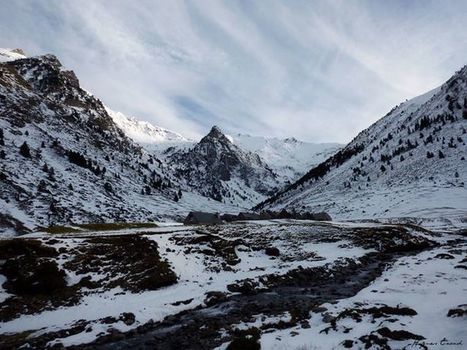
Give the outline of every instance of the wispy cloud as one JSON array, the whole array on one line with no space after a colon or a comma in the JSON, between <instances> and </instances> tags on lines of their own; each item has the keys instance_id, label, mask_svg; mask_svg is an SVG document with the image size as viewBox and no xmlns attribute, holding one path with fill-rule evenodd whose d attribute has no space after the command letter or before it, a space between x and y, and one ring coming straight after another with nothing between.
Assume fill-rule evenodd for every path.
<instances>
[{"instance_id":1,"label":"wispy cloud","mask_svg":"<svg viewBox=\"0 0 467 350\"><path fill-rule=\"evenodd\" d=\"M55 53L66 66L76 71L84 87L93 92L112 108L182 133L189 137L199 137L214 123L232 131L283 137L293 136L312 141L348 141L358 132L386 113L393 105L439 85L467 61L467 38L464 27L467 20L467 3L463 1L299 1L185 1L115 0L111 2L100 0L86 2L54 0L43 2L28 0L8 1L1 1L0 26L3 41L0 45L8 47L23 47L29 54Z\"/></svg>"}]
</instances>

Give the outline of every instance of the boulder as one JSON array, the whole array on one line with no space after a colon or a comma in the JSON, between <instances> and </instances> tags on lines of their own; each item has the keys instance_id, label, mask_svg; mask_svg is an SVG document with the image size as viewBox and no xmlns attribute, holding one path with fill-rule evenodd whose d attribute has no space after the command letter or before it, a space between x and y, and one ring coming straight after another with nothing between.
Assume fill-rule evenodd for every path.
<instances>
[{"instance_id":1,"label":"boulder","mask_svg":"<svg viewBox=\"0 0 467 350\"><path fill-rule=\"evenodd\" d=\"M236 293L240 293L244 295L253 295L257 294L258 290L258 283L254 281L250 280L245 280L238 283L235 283L227 285L227 289L229 292Z\"/></svg>"},{"instance_id":2,"label":"boulder","mask_svg":"<svg viewBox=\"0 0 467 350\"><path fill-rule=\"evenodd\" d=\"M265 250L265 254L269 256L279 256L280 254L280 252L278 248L274 247L266 247Z\"/></svg>"},{"instance_id":3,"label":"boulder","mask_svg":"<svg viewBox=\"0 0 467 350\"><path fill-rule=\"evenodd\" d=\"M227 299L227 297L225 293L218 291L210 291L210 292L205 293L206 297L204 301L205 305L209 307L226 301Z\"/></svg>"},{"instance_id":4,"label":"boulder","mask_svg":"<svg viewBox=\"0 0 467 350\"><path fill-rule=\"evenodd\" d=\"M120 315L120 320L122 320L125 325L129 326L135 323L135 316L133 313L127 312L125 312Z\"/></svg>"}]
</instances>

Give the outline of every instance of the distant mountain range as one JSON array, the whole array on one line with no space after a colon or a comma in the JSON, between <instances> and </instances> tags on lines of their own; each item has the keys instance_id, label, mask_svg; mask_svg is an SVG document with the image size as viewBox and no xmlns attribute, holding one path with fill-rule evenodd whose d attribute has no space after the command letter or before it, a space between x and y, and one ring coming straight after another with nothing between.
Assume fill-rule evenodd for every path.
<instances>
[{"instance_id":1,"label":"distant mountain range","mask_svg":"<svg viewBox=\"0 0 467 350\"><path fill-rule=\"evenodd\" d=\"M81 88L77 77L72 71L66 70L55 56L49 55L27 58L21 50L0 49L0 56L0 208L0 229L5 232L24 232L37 227L100 221L141 221L183 218L189 210L232 212L245 210L274 193L305 172L303 166L281 168L278 164L286 164L285 159L281 159L281 141L285 144L288 140L275 140L277 154L271 166L254 149L243 147L238 136L234 142L216 126L199 142L187 139L179 134L115 112L103 105L101 101ZM307 153L300 156L299 160L313 164L325 152L332 153L338 149L338 145L314 145L296 141ZM270 139L263 139L266 146Z\"/></svg>"},{"instance_id":2,"label":"distant mountain range","mask_svg":"<svg viewBox=\"0 0 467 350\"><path fill-rule=\"evenodd\" d=\"M276 173L285 178L286 182L296 180L308 171L309 169L318 164L337 152L344 145L336 143L313 143L301 141L294 138L288 138L282 139L253 136L242 134L230 134L231 143L238 145L242 149L258 154Z\"/></svg>"},{"instance_id":3,"label":"distant mountain range","mask_svg":"<svg viewBox=\"0 0 467 350\"><path fill-rule=\"evenodd\" d=\"M467 67L463 68L440 87L397 106L381 119L355 137L346 147L333 143L317 144L300 141L293 138L281 139L230 133L215 126L199 141L190 140L177 133L113 111L94 96L82 89L75 74L64 68L55 56L47 55L27 58L21 50L0 49L0 229L4 232L24 232L38 227L98 221L145 221L183 218L191 210L234 213L251 209L259 210L326 211L337 219L363 219L389 217L449 217L464 220L467 215L466 166L467 114Z\"/></svg>"},{"instance_id":4,"label":"distant mountain range","mask_svg":"<svg viewBox=\"0 0 467 350\"><path fill-rule=\"evenodd\" d=\"M127 136L158 157L174 171L178 179L184 184L183 188L189 191L194 190L210 198L223 202L248 208L265 199L301 176L312 166L317 164L338 150L342 145L335 143L312 143L300 141L293 138L280 139L238 134L233 135L214 126L208 134L198 142L185 138L179 134L113 111L107 108L108 113Z\"/></svg>"}]
</instances>

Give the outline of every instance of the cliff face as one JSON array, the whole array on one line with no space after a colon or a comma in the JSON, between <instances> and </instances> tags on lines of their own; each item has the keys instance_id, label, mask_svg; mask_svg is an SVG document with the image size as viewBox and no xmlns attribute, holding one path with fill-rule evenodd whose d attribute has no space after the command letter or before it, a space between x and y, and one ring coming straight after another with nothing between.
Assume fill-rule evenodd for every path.
<instances>
[{"instance_id":1,"label":"cliff face","mask_svg":"<svg viewBox=\"0 0 467 350\"><path fill-rule=\"evenodd\" d=\"M34 227L89 222L114 221L144 221L170 217L183 217L190 210L223 209L219 205L213 206L208 199L196 194L184 196L178 181L156 156L148 152L124 134L115 123L99 99L81 89L76 74L63 68L56 56L47 55L38 57L13 59L0 63L0 198L1 216L0 224L3 231L13 230L23 232Z\"/></svg>"},{"instance_id":2,"label":"cliff face","mask_svg":"<svg viewBox=\"0 0 467 350\"><path fill-rule=\"evenodd\" d=\"M245 206L251 206L277 190L281 184L277 176L257 154L244 151L234 144L228 138L218 127L214 126L209 133L190 149L173 152L168 158L168 162L174 167L176 176L189 186L204 195L221 202L235 203Z\"/></svg>"}]
</instances>

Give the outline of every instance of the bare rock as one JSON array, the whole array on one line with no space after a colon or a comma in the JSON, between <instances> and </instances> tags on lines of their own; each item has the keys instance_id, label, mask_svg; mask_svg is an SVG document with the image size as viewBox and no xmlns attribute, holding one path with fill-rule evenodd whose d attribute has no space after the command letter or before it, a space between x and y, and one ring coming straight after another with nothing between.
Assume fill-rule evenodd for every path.
<instances>
[{"instance_id":1,"label":"bare rock","mask_svg":"<svg viewBox=\"0 0 467 350\"><path fill-rule=\"evenodd\" d=\"M280 252L278 248L274 247L268 247L266 248L265 249L265 254L269 256L279 256L280 254Z\"/></svg>"}]
</instances>

